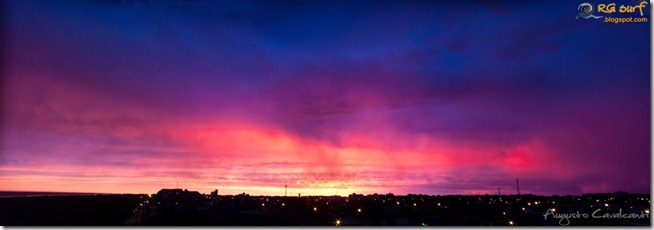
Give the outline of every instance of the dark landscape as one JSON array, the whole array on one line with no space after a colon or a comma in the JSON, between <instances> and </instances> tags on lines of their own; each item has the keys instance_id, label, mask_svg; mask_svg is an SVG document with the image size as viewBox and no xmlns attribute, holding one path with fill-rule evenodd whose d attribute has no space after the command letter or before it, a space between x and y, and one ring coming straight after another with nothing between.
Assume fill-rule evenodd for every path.
<instances>
[{"instance_id":1,"label":"dark landscape","mask_svg":"<svg viewBox=\"0 0 654 230\"><path fill-rule=\"evenodd\" d=\"M373 226L554 226L562 225L579 226L651 226L649 215L650 209L650 194L631 194L620 192L609 194L587 194L579 196L493 195L452 195L440 196L413 194L398 196L391 194L352 194L348 196L251 196L247 194L231 195L218 195L217 191L207 194L179 189L163 189L156 194L80 195L0 198L0 225L7 226L121 226L125 225L148 226ZM567 220L553 214L569 214Z\"/></svg>"}]
</instances>

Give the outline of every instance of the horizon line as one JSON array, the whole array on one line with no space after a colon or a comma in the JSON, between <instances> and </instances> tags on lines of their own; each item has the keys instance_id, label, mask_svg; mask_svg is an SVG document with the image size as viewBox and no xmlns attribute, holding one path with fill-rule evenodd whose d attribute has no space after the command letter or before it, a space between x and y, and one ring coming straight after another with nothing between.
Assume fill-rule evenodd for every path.
<instances>
[{"instance_id":1,"label":"horizon line","mask_svg":"<svg viewBox=\"0 0 654 230\"><path fill-rule=\"evenodd\" d=\"M352 194L368 196L371 195L381 195L383 196L391 194L395 196L407 196L411 195L426 196L544 196L548 197L559 196L579 196L590 195L609 194L624 193L632 195L651 195L651 192L646 193L619 191L609 192L586 193L579 195L573 195L569 194L563 195L558 194L552 195L543 195L527 193L528 194L516 194L518 193L510 194L434 194L412 193L401 194L389 193L370 193L366 194L362 193L352 193L345 195L334 194L328 195L319 195L311 194L296 196L292 195L288 196L282 195L274 195L252 194L246 193L246 192L234 194L218 194L218 196L236 196L244 194L250 196L282 197L331 197L335 196L340 197L347 197ZM40 193L85 194L110 195L151 195L165 189L172 190L180 190L192 192L198 192L203 195L208 195L211 193L204 193L197 191L180 188L160 188L157 192L151 193L139 193L99 192L78 192L68 191L64 192L60 191L24 191L0 190L0 193Z\"/></svg>"}]
</instances>

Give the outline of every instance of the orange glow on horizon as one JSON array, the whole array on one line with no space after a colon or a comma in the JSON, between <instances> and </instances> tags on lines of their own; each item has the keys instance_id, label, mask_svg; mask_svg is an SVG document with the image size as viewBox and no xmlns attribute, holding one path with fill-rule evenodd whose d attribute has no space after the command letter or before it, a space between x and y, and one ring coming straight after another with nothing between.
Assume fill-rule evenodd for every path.
<instances>
[{"instance_id":1,"label":"orange glow on horizon","mask_svg":"<svg viewBox=\"0 0 654 230\"><path fill-rule=\"evenodd\" d=\"M225 194L239 194L244 192L259 195L283 195L283 185L289 184L295 187L288 192L309 195L343 195L354 193L396 192L412 183L425 182L420 178L404 178L400 180L391 179L428 170L432 173L446 172L459 165L466 154L450 154L459 151L427 144L428 140L422 139L420 149L385 149L355 146L335 146L326 142L308 141L278 131L260 130L243 126L218 126L199 129L195 126L188 125L195 128L181 129L174 138L188 145L175 147L175 152L188 152L194 154L193 158L177 155L154 158L134 156L126 156L147 167L145 169L138 167L87 166L81 165L71 168L64 164L54 164L31 167L17 167L1 166L0 172L12 172L16 174L12 178L0 176L0 181L4 190L81 192L124 193L153 193L162 188L173 188L179 181L181 187L202 192L218 189ZM489 193L485 190L473 189L458 192L470 194L479 193ZM381 179L370 179L385 174L391 178ZM389 168L388 172L378 173L385 168ZM485 158L478 158L474 161L481 161Z\"/></svg>"}]
</instances>

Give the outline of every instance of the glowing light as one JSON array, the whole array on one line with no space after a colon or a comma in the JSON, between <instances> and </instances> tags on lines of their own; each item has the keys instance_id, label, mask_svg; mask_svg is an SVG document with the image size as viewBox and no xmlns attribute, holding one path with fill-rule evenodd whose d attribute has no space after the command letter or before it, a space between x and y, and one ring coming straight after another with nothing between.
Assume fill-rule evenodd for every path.
<instances>
[{"instance_id":1,"label":"glowing light","mask_svg":"<svg viewBox=\"0 0 654 230\"><path fill-rule=\"evenodd\" d=\"M359 207L357 210L358 213L361 213L362 211Z\"/></svg>"},{"instance_id":2,"label":"glowing light","mask_svg":"<svg viewBox=\"0 0 654 230\"><path fill-rule=\"evenodd\" d=\"M550 209L553 211L551 212L556 212L556 209L554 208Z\"/></svg>"},{"instance_id":3,"label":"glowing light","mask_svg":"<svg viewBox=\"0 0 654 230\"><path fill-rule=\"evenodd\" d=\"M502 212L503 215L506 215L506 212Z\"/></svg>"},{"instance_id":4,"label":"glowing light","mask_svg":"<svg viewBox=\"0 0 654 230\"><path fill-rule=\"evenodd\" d=\"M416 204L415 202L413 205L414 207L418 205Z\"/></svg>"},{"instance_id":5,"label":"glowing light","mask_svg":"<svg viewBox=\"0 0 654 230\"><path fill-rule=\"evenodd\" d=\"M436 204L439 206L441 206L441 203Z\"/></svg>"},{"instance_id":6,"label":"glowing light","mask_svg":"<svg viewBox=\"0 0 654 230\"><path fill-rule=\"evenodd\" d=\"M341 223L340 220L336 220L336 226L340 226Z\"/></svg>"},{"instance_id":7,"label":"glowing light","mask_svg":"<svg viewBox=\"0 0 654 230\"><path fill-rule=\"evenodd\" d=\"M524 212L526 210L523 206L522 209Z\"/></svg>"},{"instance_id":8,"label":"glowing light","mask_svg":"<svg viewBox=\"0 0 654 230\"><path fill-rule=\"evenodd\" d=\"M398 202L396 202L397 205L401 205L400 204L399 200Z\"/></svg>"},{"instance_id":9,"label":"glowing light","mask_svg":"<svg viewBox=\"0 0 654 230\"><path fill-rule=\"evenodd\" d=\"M509 221L509 225L514 225L514 222L513 221Z\"/></svg>"},{"instance_id":10,"label":"glowing light","mask_svg":"<svg viewBox=\"0 0 654 230\"><path fill-rule=\"evenodd\" d=\"M529 201L528 206L531 206L531 203Z\"/></svg>"},{"instance_id":11,"label":"glowing light","mask_svg":"<svg viewBox=\"0 0 654 230\"><path fill-rule=\"evenodd\" d=\"M282 206L285 206L285 203L282 203Z\"/></svg>"},{"instance_id":12,"label":"glowing light","mask_svg":"<svg viewBox=\"0 0 654 230\"><path fill-rule=\"evenodd\" d=\"M605 203L604 206L607 207L610 205L607 203Z\"/></svg>"},{"instance_id":13,"label":"glowing light","mask_svg":"<svg viewBox=\"0 0 654 230\"><path fill-rule=\"evenodd\" d=\"M646 209L645 212L646 214L650 214L650 210L648 209Z\"/></svg>"},{"instance_id":14,"label":"glowing light","mask_svg":"<svg viewBox=\"0 0 654 230\"><path fill-rule=\"evenodd\" d=\"M314 207L313 210L314 212L317 211L317 207Z\"/></svg>"},{"instance_id":15,"label":"glowing light","mask_svg":"<svg viewBox=\"0 0 654 230\"><path fill-rule=\"evenodd\" d=\"M261 205L262 207L265 206L265 203L262 203Z\"/></svg>"}]
</instances>

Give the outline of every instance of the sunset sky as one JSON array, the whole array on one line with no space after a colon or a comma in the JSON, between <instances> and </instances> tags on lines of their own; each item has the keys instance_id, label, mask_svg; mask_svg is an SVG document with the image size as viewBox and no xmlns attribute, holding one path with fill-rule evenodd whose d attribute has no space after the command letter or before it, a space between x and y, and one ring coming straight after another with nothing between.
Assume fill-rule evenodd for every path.
<instances>
[{"instance_id":1,"label":"sunset sky","mask_svg":"<svg viewBox=\"0 0 654 230\"><path fill-rule=\"evenodd\" d=\"M154 193L163 188L179 187L206 193L218 188L220 194L284 195L284 184L291 195L346 195L352 193L477 194L516 193L515 180L520 179L521 192L542 195L559 195L624 191L632 193L650 193L650 23L613 24L594 19L575 19L580 1L533 2L343 1L224 1L162 0L44 1L2 1L2 94L0 134L0 190L130 193ZM644 10L649 18L651 5Z\"/></svg>"}]
</instances>

